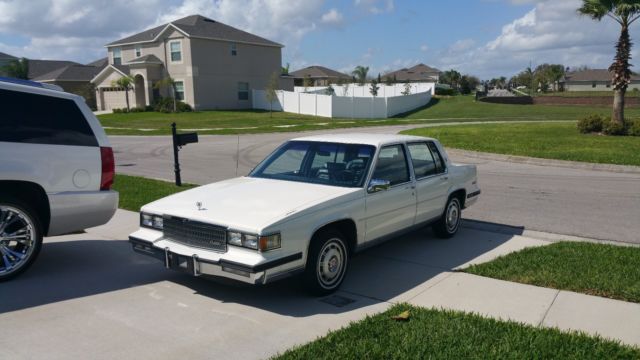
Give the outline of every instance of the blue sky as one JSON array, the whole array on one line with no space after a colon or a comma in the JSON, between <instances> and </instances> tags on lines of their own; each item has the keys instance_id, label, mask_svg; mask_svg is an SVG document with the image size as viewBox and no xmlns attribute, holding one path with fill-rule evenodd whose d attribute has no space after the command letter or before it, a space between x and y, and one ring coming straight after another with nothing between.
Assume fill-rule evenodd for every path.
<instances>
[{"instance_id":1,"label":"blue sky","mask_svg":"<svg viewBox=\"0 0 640 360\"><path fill-rule=\"evenodd\" d=\"M422 63L444 70L453 68L486 79L498 76L512 76L532 62L534 66L545 62L558 63L570 66L608 67L613 54L613 44L619 32L618 26L606 18L601 24L575 14L581 0L331 0L28 0L0 0L0 51L21 57L73 60L86 63L106 55L104 44L133 33L191 14L200 14L284 44L283 63L291 63L291 70L316 64L347 72L357 65L370 66L372 75ZM640 26L635 24L630 31L633 38L640 39ZM639 59L640 53L636 45L633 55Z\"/></svg>"}]
</instances>

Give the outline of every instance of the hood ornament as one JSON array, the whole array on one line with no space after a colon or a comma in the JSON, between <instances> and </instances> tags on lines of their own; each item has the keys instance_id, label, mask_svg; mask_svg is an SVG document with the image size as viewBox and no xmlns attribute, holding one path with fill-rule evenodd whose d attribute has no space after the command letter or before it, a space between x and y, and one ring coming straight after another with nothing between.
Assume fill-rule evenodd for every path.
<instances>
[{"instance_id":1,"label":"hood ornament","mask_svg":"<svg viewBox=\"0 0 640 360\"><path fill-rule=\"evenodd\" d=\"M196 205L199 211L206 210L206 208L204 208L202 202L196 202Z\"/></svg>"}]
</instances>

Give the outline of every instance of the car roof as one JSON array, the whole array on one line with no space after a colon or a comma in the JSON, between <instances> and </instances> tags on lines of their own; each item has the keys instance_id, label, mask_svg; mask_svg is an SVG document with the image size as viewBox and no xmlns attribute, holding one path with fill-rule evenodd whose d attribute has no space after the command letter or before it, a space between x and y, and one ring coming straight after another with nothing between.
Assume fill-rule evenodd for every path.
<instances>
[{"instance_id":1,"label":"car roof","mask_svg":"<svg viewBox=\"0 0 640 360\"><path fill-rule=\"evenodd\" d=\"M81 98L78 95L65 92L60 86L27 80L16 79L12 78L0 77L0 89L32 93L63 98L72 99Z\"/></svg>"},{"instance_id":2,"label":"car roof","mask_svg":"<svg viewBox=\"0 0 640 360\"><path fill-rule=\"evenodd\" d=\"M406 142L432 140L432 138L406 135L384 134L360 133L344 133L340 134L327 134L302 137L292 139L292 141L305 141L328 142L371 145L379 147L388 144Z\"/></svg>"}]
</instances>

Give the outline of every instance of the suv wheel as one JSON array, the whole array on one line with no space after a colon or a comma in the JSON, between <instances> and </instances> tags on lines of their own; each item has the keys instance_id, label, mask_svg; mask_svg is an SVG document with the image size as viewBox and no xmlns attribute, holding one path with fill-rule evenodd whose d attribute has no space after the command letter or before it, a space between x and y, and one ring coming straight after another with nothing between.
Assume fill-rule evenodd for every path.
<instances>
[{"instance_id":1,"label":"suv wheel","mask_svg":"<svg viewBox=\"0 0 640 360\"><path fill-rule=\"evenodd\" d=\"M460 201L456 196L452 196L448 201L444 212L439 220L433 225L433 229L435 233L438 237L445 238L450 238L454 236L458 230L459 226L461 222L461 208Z\"/></svg>"},{"instance_id":2,"label":"suv wheel","mask_svg":"<svg viewBox=\"0 0 640 360\"><path fill-rule=\"evenodd\" d=\"M35 212L27 205L12 199L1 198L0 201L0 281L8 280L18 275L27 269L33 262L38 255L42 244L42 228L39 220Z\"/></svg>"},{"instance_id":3,"label":"suv wheel","mask_svg":"<svg viewBox=\"0 0 640 360\"><path fill-rule=\"evenodd\" d=\"M325 295L333 292L339 288L345 276L348 264L348 249L343 235L337 231L333 230L328 230L322 232L315 236L311 244L304 277L305 284L311 293L315 295Z\"/></svg>"}]
</instances>

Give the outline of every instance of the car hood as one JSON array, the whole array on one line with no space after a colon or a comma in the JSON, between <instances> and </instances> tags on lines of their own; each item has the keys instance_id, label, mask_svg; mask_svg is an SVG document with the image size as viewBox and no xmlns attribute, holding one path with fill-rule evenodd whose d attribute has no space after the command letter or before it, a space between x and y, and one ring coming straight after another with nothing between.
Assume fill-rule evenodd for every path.
<instances>
[{"instance_id":1,"label":"car hood","mask_svg":"<svg viewBox=\"0 0 640 360\"><path fill-rule=\"evenodd\" d=\"M246 177L240 177L202 186L166 197L143 206L141 210L150 213L183 217L195 220L229 227L237 230L258 232L262 229L286 217L325 201L362 190L358 188L349 188L280 180ZM201 203L200 210L197 203Z\"/></svg>"}]
</instances>

